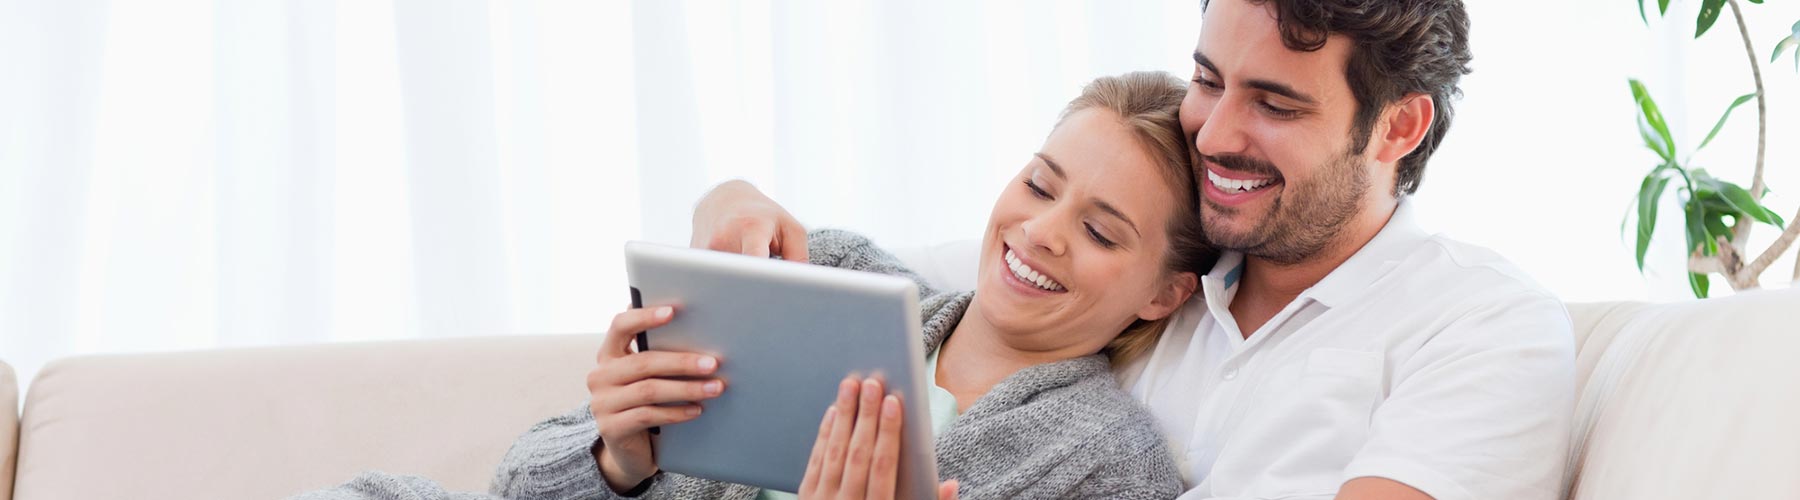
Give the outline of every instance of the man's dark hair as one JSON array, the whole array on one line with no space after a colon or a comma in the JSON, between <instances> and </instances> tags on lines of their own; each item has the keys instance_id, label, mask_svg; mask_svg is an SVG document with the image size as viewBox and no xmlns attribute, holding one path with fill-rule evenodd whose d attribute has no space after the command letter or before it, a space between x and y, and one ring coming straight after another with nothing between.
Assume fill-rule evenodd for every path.
<instances>
[{"instance_id":1,"label":"man's dark hair","mask_svg":"<svg viewBox=\"0 0 1800 500\"><path fill-rule=\"evenodd\" d=\"M1321 49L1331 34L1344 35L1353 42L1345 75L1357 105L1352 131L1353 153L1360 153L1367 147L1373 127L1384 109L1409 94L1422 93L1432 96L1436 115L1421 145L1398 163L1395 194L1416 192L1427 161L1443 139L1454 115L1451 100L1461 94L1457 84L1461 76L1470 72L1471 55L1468 44L1469 21L1462 0L1246 0L1253 5L1272 5L1285 46L1291 50L1309 52Z\"/></svg>"}]
</instances>

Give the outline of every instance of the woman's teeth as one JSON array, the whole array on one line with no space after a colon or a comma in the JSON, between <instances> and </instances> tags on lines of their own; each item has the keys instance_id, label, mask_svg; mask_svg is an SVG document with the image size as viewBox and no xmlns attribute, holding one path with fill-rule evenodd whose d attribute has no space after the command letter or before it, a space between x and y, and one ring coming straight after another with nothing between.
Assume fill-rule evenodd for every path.
<instances>
[{"instance_id":1,"label":"woman's teeth","mask_svg":"<svg viewBox=\"0 0 1800 500\"><path fill-rule=\"evenodd\" d=\"M1217 175L1209 169L1206 172L1208 179L1213 185L1228 193L1235 192L1245 192L1257 190L1267 186L1273 183L1275 179L1245 180L1240 180L1227 178Z\"/></svg>"},{"instance_id":2,"label":"woman's teeth","mask_svg":"<svg viewBox=\"0 0 1800 500\"><path fill-rule=\"evenodd\" d=\"M1058 283L1041 274L1027 266L1014 255L1013 251L1009 249L1004 255L1004 259L1012 273L1022 281L1033 284L1039 288L1049 291L1060 291L1064 288Z\"/></svg>"}]
</instances>

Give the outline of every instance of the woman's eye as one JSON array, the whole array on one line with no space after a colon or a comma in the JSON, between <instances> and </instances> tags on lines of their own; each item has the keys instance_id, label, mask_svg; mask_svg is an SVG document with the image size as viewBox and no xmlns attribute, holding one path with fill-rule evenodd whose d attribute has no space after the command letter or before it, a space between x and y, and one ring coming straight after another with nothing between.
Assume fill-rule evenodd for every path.
<instances>
[{"instance_id":1,"label":"woman's eye","mask_svg":"<svg viewBox=\"0 0 1800 500\"><path fill-rule=\"evenodd\" d=\"M1023 183L1036 197L1047 200L1051 199L1048 193L1030 179L1026 179Z\"/></svg>"},{"instance_id":2,"label":"woman's eye","mask_svg":"<svg viewBox=\"0 0 1800 500\"><path fill-rule=\"evenodd\" d=\"M1116 244L1105 237L1095 230L1091 224L1083 224L1092 239L1105 248L1113 248Z\"/></svg>"}]
</instances>

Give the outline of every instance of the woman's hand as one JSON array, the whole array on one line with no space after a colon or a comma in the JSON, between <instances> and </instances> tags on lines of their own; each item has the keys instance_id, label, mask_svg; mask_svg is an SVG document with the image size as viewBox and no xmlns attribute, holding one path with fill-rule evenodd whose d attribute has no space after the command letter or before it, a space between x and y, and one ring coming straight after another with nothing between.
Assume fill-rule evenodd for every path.
<instances>
[{"instance_id":1,"label":"woman's hand","mask_svg":"<svg viewBox=\"0 0 1800 500\"><path fill-rule=\"evenodd\" d=\"M693 420L701 413L701 406L695 402L717 397L723 392L723 381L716 378L675 380L669 377L701 377L714 374L719 366L715 358L696 354L661 351L632 352L630 346L637 333L667 324L675 313L669 306L647 309L630 309L614 317L597 357L597 366L587 375L587 386L591 394L590 408L600 435L595 458L607 483L616 491L626 491L652 476L657 470L648 432L648 428ZM678 405L660 406L666 403L687 403Z\"/></svg>"},{"instance_id":2,"label":"woman's hand","mask_svg":"<svg viewBox=\"0 0 1800 500\"><path fill-rule=\"evenodd\" d=\"M804 263L808 262L806 229L783 208L745 181L728 181L708 192L696 206L693 221L691 247L762 257L777 255L788 261Z\"/></svg>"},{"instance_id":3,"label":"woman's hand","mask_svg":"<svg viewBox=\"0 0 1800 500\"><path fill-rule=\"evenodd\" d=\"M886 395L880 380L848 378L841 382L836 403L826 410L799 493L800 498L809 500L894 499L896 494L903 414L901 401L896 396ZM938 496L941 500L955 500L957 485L952 479L939 485Z\"/></svg>"}]
</instances>

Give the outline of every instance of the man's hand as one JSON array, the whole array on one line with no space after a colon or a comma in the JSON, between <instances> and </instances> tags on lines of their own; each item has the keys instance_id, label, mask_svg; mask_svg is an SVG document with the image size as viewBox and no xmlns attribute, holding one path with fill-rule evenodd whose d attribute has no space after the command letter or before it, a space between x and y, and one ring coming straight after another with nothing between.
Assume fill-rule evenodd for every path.
<instances>
[{"instance_id":1,"label":"man's hand","mask_svg":"<svg viewBox=\"0 0 1800 500\"><path fill-rule=\"evenodd\" d=\"M787 211L747 182L735 180L720 184L702 198L695 208L691 247L762 257L778 255L785 260L804 263L808 262L806 229Z\"/></svg>"},{"instance_id":2,"label":"man's hand","mask_svg":"<svg viewBox=\"0 0 1800 500\"><path fill-rule=\"evenodd\" d=\"M607 483L616 492L627 491L656 473L657 469L648 432L648 428L693 420L702 409L696 402L717 397L723 392L723 381L715 378L693 379L715 374L719 364L716 358L696 354L661 351L631 352L630 345L636 333L665 325L671 320L674 312L669 306L649 309L630 309L615 317L597 356L597 367L587 375L587 386L591 394L590 408L600 435L596 460ZM679 405L659 406L665 403L688 403ZM678 380L671 377L693 377Z\"/></svg>"},{"instance_id":3,"label":"man's hand","mask_svg":"<svg viewBox=\"0 0 1800 500\"><path fill-rule=\"evenodd\" d=\"M1359 477L1346 482L1336 495L1335 500L1434 500L1430 496L1403 483L1380 477Z\"/></svg>"},{"instance_id":4,"label":"man's hand","mask_svg":"<svg viewBox=\"0 0 1800 500\"><path fill-rule=\"evenodd\" d=\"M848 378L841 382L836 403L827 410L821 424L799 492L799 497L808 500L890 500L896 497L904 410L899 399L885 393L880 380ZM956 500L957 482L952 480L938 485L939 500Z\"/></svg>"}]
</instances>

